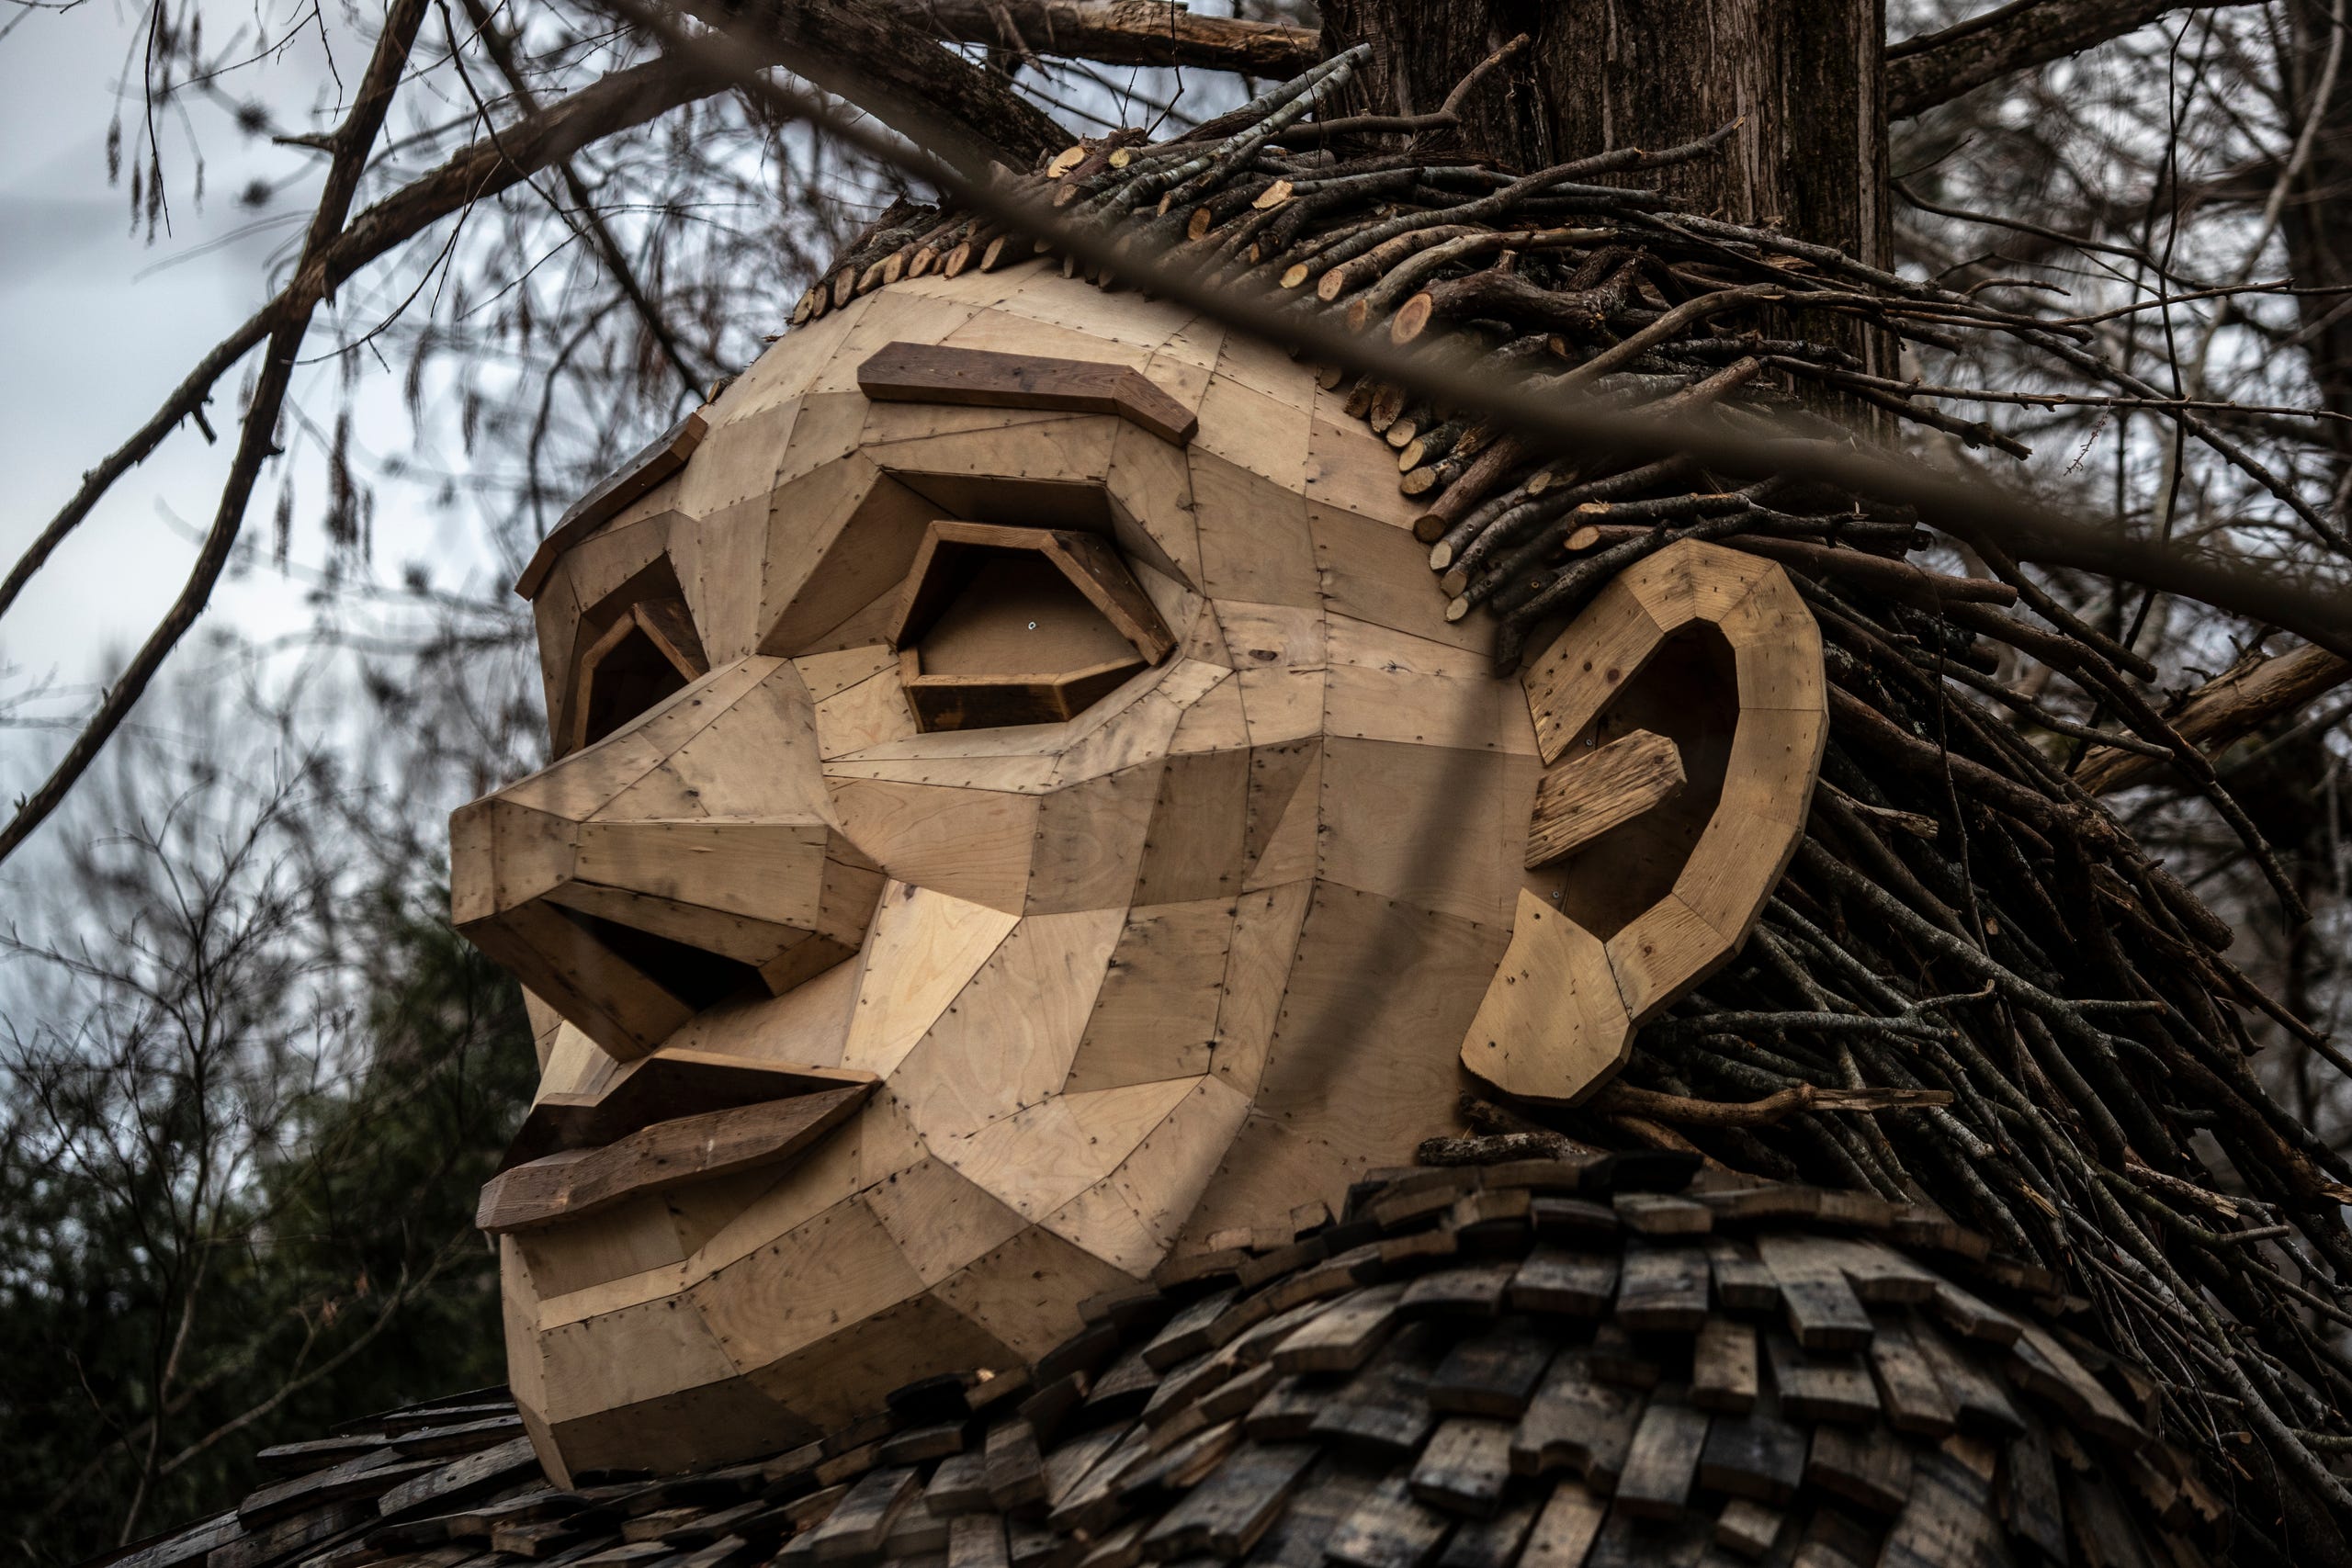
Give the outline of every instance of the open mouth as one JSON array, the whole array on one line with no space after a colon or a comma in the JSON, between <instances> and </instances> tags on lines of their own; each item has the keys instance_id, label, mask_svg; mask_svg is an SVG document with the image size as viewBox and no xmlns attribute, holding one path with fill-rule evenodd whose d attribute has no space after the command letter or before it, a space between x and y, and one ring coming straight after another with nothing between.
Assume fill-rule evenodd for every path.
<instances>
[{"instance_id":1,"label":"open mouth","mask_svg":"<svg viewBox=\"0 0 2352 1568\"><path fill-rule=\"evenodd\" d=\"M521 1232L583 1217L638 1198L718 1176L790 1165L854 1113L877 1086L876 1076L854 1070L768 1065L715 1054L679 1050L627 1063L596 1096L551 1095L532 1109L481 1199L476 1224L489 1234Z\"/></svg>"}]
</instances>

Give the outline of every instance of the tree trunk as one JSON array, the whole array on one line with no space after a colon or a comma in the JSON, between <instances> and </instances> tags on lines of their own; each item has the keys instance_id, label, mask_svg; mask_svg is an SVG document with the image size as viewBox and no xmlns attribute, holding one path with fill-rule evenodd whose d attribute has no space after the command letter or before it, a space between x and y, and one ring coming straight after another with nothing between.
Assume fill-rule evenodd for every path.
<instances>
[{"instance_id":1,"label":"tree trunk","mask_svg":"<svg viewBox=\"0 0 2352 1568\"><path fill-rule=\"evenodd\" d=\"M2304 288L2341 288L2352 281L2352 209L2344 198L2352 192L2352 50L2345 51L2329 83L2328 60L2334 31L2334 0L2293 0L2286 8L2290 27L2281 41L2279 68L2292 109L2288 146L2315 111L2322 117L2308 160L2292 183L2280 218L2293 283ZM2352 308L2344 295L2305 294L2297 299L2310 369L2324 407L2338 413L2352 413ZM2332 421L2322 428L2336 447L2339 477L2352 462L2352 428ZM2325 104L2318 102L2324 85L2327 88Z\"/></svg>"},{"instance_id":2,"label":"tree trunk","mask_svg":"<svg viewBox=\"0 0 2352 1568\"><path fill-rule=\"evenodd\" d=\"M1890 248L1883 73L1883 0L1324 0L1325 44L1332 51L1370 39L1375 54L1362 80L1371 111L1431 111L1464 74L1516 33L1528 33L1532 46L1476 88L1464 107L1463 138L1473 150L1531 169L1617 146L1665 147L1700 137L1736 118L1746 122L1724 153L1657 176L1672 192L1736 222L1776 222L1788 232L1883 265Z\"/></svg>"}]
</instances>

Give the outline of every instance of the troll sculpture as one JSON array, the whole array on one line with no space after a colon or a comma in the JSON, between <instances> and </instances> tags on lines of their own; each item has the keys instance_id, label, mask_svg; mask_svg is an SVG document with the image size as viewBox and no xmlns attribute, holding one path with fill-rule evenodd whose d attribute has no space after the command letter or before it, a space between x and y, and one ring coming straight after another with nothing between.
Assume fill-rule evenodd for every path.
<instances>
[{"instance_id":1,"label":"troll sculpture","mask_svg":"<svg viewBox=\"0 0 2352 1568\"><path fill-rule=\"evenodd\" d=\"M521 581L537 619L556 761L452 819L455 919L528 987L542 1089L481 1214L501 1248L513 1397L424 1405L277 1459L298 1475L140 1561L492 1561L1085 1565L1242 1558L1295 1568L1673 1562L2345 1562L2341 1315L2346 1170L2255 1082L2247 1016L2324 1045L2228 962L2229 931L2107 817L2082 782L2116 757L2166 756L2245 828L2206 760L2123 678L2146 667L1980 543L1985 578L1926 570L1919 518L1823 487L1543 445L1397 384L1326 370L963 212L895 209L850 252L766 355L567 514ZM1605 155L1527 176L1387 154L1354 159L1283 142L1351 68L1345 56L1180 141L1088 143L1033 176L1076 225L1179 258L1230 292L1637 405L1826 423L1826 393L1945 426L1831 341L1847 330L1996 332L2086 362L2067 333L1612 182L1710 147ZM2048 715L1994 679L2005 646L2109 694L2116 731ZM2099 744L2081 776L2036 745L2035 730Z\"/></svg>"}]
</instances>

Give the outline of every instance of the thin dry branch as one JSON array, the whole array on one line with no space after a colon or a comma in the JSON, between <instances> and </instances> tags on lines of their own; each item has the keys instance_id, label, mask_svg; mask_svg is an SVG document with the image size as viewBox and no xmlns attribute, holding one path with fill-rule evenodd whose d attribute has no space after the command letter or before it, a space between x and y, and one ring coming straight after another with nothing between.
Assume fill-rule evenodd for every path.
<instances>
[{"instance_id":1,"label":"thin dry branch","mask_svg":"<svg viewBox=\"0 0 2352 1568\"><path fill-rule=\"evenodd\" d=\"M2005 75L2041 65L2123 35L2174 11L2251 4L2250 0L2012 0L2011 4L1933 33L1903 40L1887 51L1886 90L1890 118L1917 115Z\"/></svg>"}]
</instances>

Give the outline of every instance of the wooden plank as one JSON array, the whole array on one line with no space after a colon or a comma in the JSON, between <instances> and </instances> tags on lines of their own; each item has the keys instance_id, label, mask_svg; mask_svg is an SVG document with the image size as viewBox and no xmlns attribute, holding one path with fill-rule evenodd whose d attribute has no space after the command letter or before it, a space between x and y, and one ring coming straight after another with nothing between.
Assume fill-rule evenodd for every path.
<instances>
[{"instance_id":1,"label":"wooden plank","mask_svg":"<svg viewBox=\"0 0 2352 1568\"><path fill-rule=\"evenodd\" d=\"M1197 416L1136 370L1124 365L893 341L861 362L856 372L859 389L870 400L1112 413L1166 441L1182 446L1189 443L1198 429Z\"/></svg>"},{"instance_id":2,"label":"wooden plank","mask_svg":"<svg viewBox=\"0 0 2352 1568\"><path fill-rule=\"evenodd\" d=\"M869 1083L662 1122L627 1134L603 1148L550 1155L501 1172L483 1187L476 1221L478 1228L493 1235L519 1232L605 1211L635 1198L702 1179L787 1163L853 1115L876 1088Z\"/></svg>"},{"instance_id":3,"label":"wooden plank","mask_svg":"<svg viewBox=\"0 0 2352 1568\"><path fill-rule=\"evenodd\" d=\"M1497 1512L1511 1473L1510 1459L1514 1429L1512 1423L1473 1416L1446 1418L1434 1431L1410 1473L1410 1491L1420 1500L1453 1514L1479 1518L1490 1517Z\"/></svg>"},{"instance_id":4,"label":"wooden plank","mask_svg":"<svg viewBox=\"0 0 2352 1568\"><path fill-rule=\"evenodd\" d=\"M1899 1511L1912 1488L1913 1446L1895 1438L1883 1427L1853 1427L1824 1424L1815 1428L1805 1472L1805 1482L1870 1512L1889 1516Z\"/></svg>"},{"instance_id":5,"label":"wooden plank","mask_svg":"<svg viewBox=\"0 0 2352 1568\"><path fill-rule=\"evenodd\" d=\"M1420 1568L1443 1540L1452 1521L1414 1498L1405 1476L1389 1476L1372 1491L1331 1534L1323 1551L1332 1561L1351 1564L1354 1568Z\"/></svg>"},{"instance_id":6,"label":"wooden plank","mask_svg":"<svg viewBox=\"0 0 2352 1568\"><path fill-rule=\"evenodd\" d=\"M1279 1372L1351 1371L1361 1366L1383 1345L1397 1321L1398 1303L1407 1288L1399 1282L1362 1289L1297 1328L1274 1348L1272 1363Z\"/></svg>"},{"instance_id":7,"label":"wooden plank","mask_svg":"<svg viewBox=\"0 0 2352 1568\"><path fill-rule=\"evenodd\" d=\"M1297 1374L1277 1374L1273 1382L1243 1417L1242 1429L1251 1439L1261 1442L1287 1442L1306 1438L1328 1401L1329 1390L1315 1380Z\"/></svg>"},{"instance_id":8,"label":"wooden plank","mask_svg":"<svg viewBox=\"0 0 2352 1568\"><path fill-rule=\"evenodd\" d=\"M873 1470L855 1483L822 1523L806 1536L807 1549L818 1563L843 1562L878 1554L899 1513L918 1496L921 1487L915 1467L897 1466Z\"/></svg>"},{"instance_id":9,"label":"wooden plank","mask_svg":"<svg viewBox=\"0 0 2352 1568\"><path fill-rule=\"evenodd\" d=\"M1693 1348L1690 1400L1695 1406L1713 1412L1742 1416L1753 1409L1758 1393L1758 1365L1756 1330L1749 1325L1725 1316L1709 1319L1700 1330Z\"/></svg>"},{"instance_id":10,"label":"wooden plank","mask_svg":"<svg viewBox=\"0 0 2352 1568\"><path fill-rule=\"evenodd\" d=\"M1320 1450L1314 1444L1252 1445L1234 1451L1209 1478L1189 1493L1144 1536L1144 1555L1160 1562L1206 1552L1227 1558L1239 1557L1256 1544Z\"/></svg>"},{"instance_id":11,"label":"wooden plank","mask_svg":"<svg viewBox=\"0 0 2352 1568\"><path fill-rule=\"evenodd\" d=\"M989 1503L1002 1511L1043 1501L1046 1495L1042 1459L1035 1431L1028 1421L1016 1418L991 1427L985 1443L983 1473Z\"/></svg>"},{"instance_id":12,"label":"wooden plank","mask_svg":"<svg viewBox=\"0 0 2352 1568\"><path fill-rule=\"evenodd\" d=\"M1713 1230L1713 1213L1707 1205L1675 1193L1621 1190L1612 1195L1612 1206L1625 1227L1635 1234L1653 1236L1687 1236L1706 1235Z\"/></svg>"},{"instance_id":13,"label":"wooden plank","mask_svg":"<svg viewBox=\"0 0 2352 1568\"><path fill-rule=\"evenodd\" d=\"M1429 1391L1433 1408L1444 1413L1516 1420L1525 1413L1557 1348L1557 1337L1541 1331L1526 1318L1509 1317L1491 1328L1462 1340L1441 1361Z\"/></svg>"},{"instance_id":14,"label":"wooden plank","mask_svg":"<svg viewBox=\"0 0 2352 1568\"><path fill-rule=\"evenodd\" d=\"M1698 1481L1702 1487L1778 1507L1792 1500L1803 1480L1809 1447L1806 1433L1773 1412L1759 1409L1745 1416L1720 1416L1712 1422L1700 1457Z\"/></svg>"},{"instance_id":15,"label":"wooden plank","mask_svg":"<svg viewBox=\"0 0 2352 1568\"><path fill-rule=\"evenodd\" d=\"M1985 1483L1966 1466L1945 1453L1930 1450L1920 1455L1909 1495L1889 1531L1876 1562L1883 1568L1995 1568L2016 1561L1994 1511ZM2055 1562L2070 1562L2070 1554L2063 1551L2047 1560Z\"/></svg>"},{"instance_id":16,"label":"wooden plank","mask_svg":"<svg viewBox=\"0 0 2352 1568\"><path fill-rule=\"evenodd\" d=\"M1696 1246L1651 1247L1629 1243L1625 1251L1615 1311L1616 1322L1634 1333L1695 1333L1708 1319L1710 1269L1704 1250Z\"/></svg>"},{"instance_id":17,"label":"wooden plank","mask_svg":"<svg viewBox=\"0 0 2352 1568\"><path fill-rule=\"evenodd\" d=\"M2000 1501L2002 1514L2012 1533L2030 1541L2052 1562L2065 1562L2067 1554L2065 1522L2057 1477L2049 1448L2037 1432L2019 1433L2007 1444Z\"/></svg>"},{"instance_id":18,"label":"wooden plank","mask_svg":"<svg viewBox=\"0 0 2352 1568\"><path fill-rule=\"evenodd\" d=\"M1462 1040L1461 1061L1473 1073L1511 1094L1532 1099L1573 1102L1611 1080L1631 1052L1632 1026L1604 942L1529 888L1518 893L1510 943Z\"/></svg>"},{"instance_id":19,"label":"wooden plank","mask_svg":"<svg viewBox=\"0 0 2352 1568\"><path fill-rule=\"evenodd\" d=\"M1861 1424L1875 1420L1881 1413L1877 1389L1857 1356L1829 1352L1812 1354L1803 1350L1786 1332L1776 1327L1766 1332L1765 1342L1775 1386L1789 1415L1803 1419Z\"/></svg>"},{"instance_id":20,"label":"wooden plank","mask_svg":"<svg viewBox=\"0 0 2352 1568\"><path fill-rule=\"evenodd\" d=\"M1713 1536L1714 1543L1752 1561L1764 1557L1772 1548L1785 1524L1786 1516L1749 1498L1735 1497L1727 1500L1717 1517Z\"/></svg>"},{"instance_id":21,"label":"wooden plank","mask_svg":"<svg viewBox=\"0 0 2352 1568\"><path fill-rule=\"evenodd\" d=\"M1898 1323L1882 1323L1868 1354L1888 1422L1896 1430L1939 1440L1955 1429L1958 1417L1951 1400L1905 1325Z\"/></svg>"},{"instance_id":22,"label":"wooden plank","mask_svg":"<svg viewBox=\"0 0 2352 1568\"><path fill-rule=\"evenodd\" d=\"M1452 1314L1496 1316L1521 1263L1516 1258L1490 1259L1437 1270L1411 1281L1401 1296L1398 1309L1408 1315Z\"/></svg>"},{"instance_id":23,"label":"wooden plank","mask_svg":"<svg viewBox=\"0 0 2352 1568\"><path fill-rule=\"evenodd\" d=\"M1914 1345L1951 1402L1959 1429L1963 1433L2005 1438L2024 1429L2025 1423L2002 1382L1984 1369L1966 1350L1951 1345L1933 1326L1916 1319L1911 1326Z\"/></svg>"},{"instance_id":24,"label":"wooden plank","mask_svg":"<svg viewBox=\"0 0 2352 1568\"><path fill-rule=\"evenodd\" d=\"M1712 1235L1706 1243L1716 1297L1731 1311L1777 1313L1781 1307L1780 1285L1770 1270L1763 1265L1753 1246L1743 1239Z\"/></svg>"},{"instance_id":25,"label":"wooden plank","mask_svg":"<svg viewBox=\"0 0 2352 1568\"><path fill-rule=\"evenodd\" d=\"M1874 1326L1840 1267L1837 1252L1824 1238L1788 1235L1760 1236L1758 1245L1760 1257L1781 1287L1783 1307L1791 1331L1806 1349L1853 1349L1869 1344Z\"/></svg>"},{"instance_id":26,"label":"wooden plank","mask_svg":"<svg viewBox=\"0 0 2352 1568\"><path fill-rule=\"evenodd\" d=\"M1606 1490L1622 1469L1633 1435L1639 1400L1630 1392L1599 1382L1582 1353L1571 1351L1558 1355L1514 1433L1510 1449L1511 1470L1517 1474L1533 1476L1564 1469Z\"/></svg>"},{"instance_id":27,"label":"wooden plank","mask_svg":"<svg viewBox=\"0 0 2352 1568\"><path fill-rule=\"evenodd\" d=\"M1585 1252L1555 1244L1539 1244L1519 1267L1507 1292L1507 1300L1514 1310L1565 1314L1577 1317L1599 1318L1609 1313L1617 1296L1622 1261L1613 1254Z\"/></svg>"},{"instance_id":28,"label":"wooden plank","mask_svg":"<svg viewBox=\"0 0 2352 1568\"><path fill-rule=\"evenodd\" d=\"M700 412L688 414L629 458L568 508L538 546L515 583L514 592L526 600L534 599L545 583L558 558L616 514L681 469L709 431Z\"/></svg>"},{"instance_id":29,"label":"wooden plank","mask_svg":"<svg viewBox=\"0 0 2352 1568\"><path fill-rule=\"evenodd\" d=\"M1583 1484L1565 1481L1555 1487L1527 1539L1518 1562L1525 1568L1577 1568L1585 1562L1606 1513L1606 1505Z\"/></svg>"},{"instance_id":30,"label":"wooden plank","mask_svg":"<svg viewBox=\"0 0 2352 1568\"><path fill-rule=\"evenodd\" d=\"M1523 863L1531 871L1556 863L1592 840L1677 796L1687 783L1679 750L1671 739L1636 728L1596 749L1575 749L1540 778Z\"/></svg>"},{"instance_id":31,"label":"wooden plank","mask_svg":"<svg viewBox=\"0 0 2352 1568\"><path fill-rule=\"evenodd\" d=\"M1614 1494L1615 1507L1640 1518L1668 1519L1679 1515L1688 1501L1712 1424L1705 1413L1664 1398L1651 1398L1637 1425Z\"/></svg>"},{"instance_id":32,"label":"wooden plank","mask_svg":"<svg viewBox=\"0 0 2352 1568\"><path fill-rule=\"evenodd\" d=\"M958 1516L950 1521L946 1568L1011 1568L1003 1517L990 1513L972 1513Z\"/></svg>"},{"instance_id":33,"label":"wooden plank","mask_svg":"<svg viewBox=\"0 0 2352 1568\"><path fill-rule=\"evenodd\" d=\"M1343 1389L1329 1396L1311 1424L1310 1434L1361 1451L1400 1461L1417 1452L1435 1420L1426 1393L1445 1348L1436 1324L1407 1324Z\"/></svg>"},{"instance_id":34,"label":"wooden plank","mask_svg":"<svg viewBox=\"0 0 2352 1568\"><path fill-rule=\"evenodd\" d=\"M1524 1498L1508 1504L1490 1519L1460 1521L1454 1528L1437 1561L1436 1568L1513 1568L1537 1518L1540 1508L1534 1500Z\"/></svg>"},{"instance_id":35,"label":"wooden plank","mask_svg":"<svg viewBox=\"0 0 2352 1568\"><path fill-rule=\"evenodd\" d=\"M1657 1386L1663 1375L1661 1346L1645 1337L1638 1339L1623 1323L1607 1321L1596 1327L1589 1350L1590 1364L1595 1376L1602 1381L1633 1389L1646 1390Z\"/></svg>"},{"instance_id":36,"label":"wooden plank","mask_svg":"<svg viewBox=\"0 0 2352 1568\"><path fill-rule=\"evenodd\" d=\"M423 1473L412 1475L383 1491L377 1500L378 1514L386 1517L429 1505L444 1503L505 1482L525 1472L537 1472L538 1464L528 1437L517 1437Z\"/></svg>"}]
</instances>

